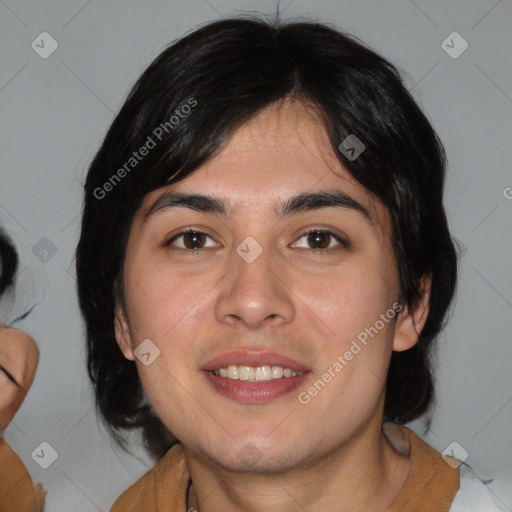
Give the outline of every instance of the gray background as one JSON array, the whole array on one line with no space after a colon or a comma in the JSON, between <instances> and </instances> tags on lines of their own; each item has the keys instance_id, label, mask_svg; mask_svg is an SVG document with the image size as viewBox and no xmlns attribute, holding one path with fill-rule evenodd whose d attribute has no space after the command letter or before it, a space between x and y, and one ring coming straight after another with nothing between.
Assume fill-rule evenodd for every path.
<instances>
[{"instance_id":1,"label":"gray background","mask_svg":"<svg viewBox=\"0 0 512 512\"><path fill-rule=\"evenodd\" d=\"M86 169L133 81L167 43L204 22L244 11L275 13L276 1L192 0L185 1L25 1L0 1L2 63L0 80L2 173L0 195L0 222L16 242L22 258L18 300L7 314L13 315L38 302L36 310L17 327L26 329L38 342L42 357L33 387L5 437L19 453L36 481L41 481L48 490L47 511L107 511L116 497L150 466L139 449L140 460L113 449L105 430L98 424L85 371L83 333L76 300L73 255L78 235L83 181ZM288 0L280 3L283 18L303 16L330 23L359 37L404 70L406 83L423 107L446 146L449 160L446 201L451 229L462 245L462 267L456 307L451 322L439 340L438 400L430 432L422 437L441 452L455 440L470 454L467 461L483 479L495 479L489 486L510 508L512 504L512 399L510 330L512 313L511 243L512 197L511 149L512 85L510 50L512 46L512 5L510 0L453 1L399 0L392 1ZM58 459L47 469L41 469L30 455L45 440L58 452ZM440 45L455 30L468 42L469 48L457 58L450 57ZM45 60L30 45L45 30L58 42L58 49ZM411 426L422 435L420 422Z\"/></svg>"}]
</instances>

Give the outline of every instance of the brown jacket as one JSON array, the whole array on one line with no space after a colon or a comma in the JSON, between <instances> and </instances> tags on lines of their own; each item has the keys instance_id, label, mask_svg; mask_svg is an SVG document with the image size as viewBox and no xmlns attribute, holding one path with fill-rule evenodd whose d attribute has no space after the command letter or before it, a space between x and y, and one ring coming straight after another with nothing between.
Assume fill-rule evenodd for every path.
<instances>
[{"instance_id":1,"label":"brown jacket","mask_svg":"<svg viewBox=\"0 0 512 512\"><path fill-rule=\"evenodd\" d=\"M44 508L44 502L46 493L40 484L34 485L28 471L19 457L10 447L4 439L0 439L0 512L42 512Z\"/></svg>"}]
</instances>

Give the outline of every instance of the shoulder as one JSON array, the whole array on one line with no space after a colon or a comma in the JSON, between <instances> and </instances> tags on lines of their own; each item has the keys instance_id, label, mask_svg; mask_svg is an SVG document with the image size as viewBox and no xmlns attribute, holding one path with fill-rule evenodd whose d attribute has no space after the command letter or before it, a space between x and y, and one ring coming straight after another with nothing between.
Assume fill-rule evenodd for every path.
<instances>
[{"instance_id":1,"label":"shoulder","mask_svg":"<svg viewBox=\"0 0 512 512\"><path fill-rule=\"evenodd\" d=\"M0 511L15 511L19 512L28 511L42 511L44 507L44 503L46 492L40 484L34 485L28 471L20 458L16 453L4 439L0 439Z\"/></svg>"},{"instance_id":2,"label":"shoulder","mask_svg":"<svg viewBox=\"0 0 512 512\"><path fill-rule=\"evenodd\" d=\"M492 492L487 486L472 470L468 465L463 463L459 467L460 475L460 487L448 512L498 512L510 510L501 505Z\"/></svg>"},{"instance_id":3,"label":"shoulder","mask_svg":"<svg viewBox=\"0 0 512 512\"><path fill-rule=\"evenodd\" d=\"M178 443L171 448L158 463L121 494L111 507L110 512L140 512L150 510L158 510L165 509L174 510L173 506L184 500L185 492L189 477L182 445Z\"/></svg>"}]
</instances>

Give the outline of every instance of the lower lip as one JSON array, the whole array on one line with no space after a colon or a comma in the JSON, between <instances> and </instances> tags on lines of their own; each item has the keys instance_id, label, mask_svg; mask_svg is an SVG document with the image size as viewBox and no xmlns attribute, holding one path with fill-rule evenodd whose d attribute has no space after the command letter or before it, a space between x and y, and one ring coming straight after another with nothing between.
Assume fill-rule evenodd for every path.
<instances>
[{"instance_id":1,"label":"lower lip","mask_svg":"<svg viewBox=\"0 0 512 512\"><path fill-rule=\"evenodd\" d=\"M283 378L267 381L252 382L216 376L207 371L203 371L208 381L216 391L230 399L240 403L259 404L269 402L287 394L299 387L306 377L308 372L305 372L301 375L287 378Z\"/></svg>"}]
</instances>

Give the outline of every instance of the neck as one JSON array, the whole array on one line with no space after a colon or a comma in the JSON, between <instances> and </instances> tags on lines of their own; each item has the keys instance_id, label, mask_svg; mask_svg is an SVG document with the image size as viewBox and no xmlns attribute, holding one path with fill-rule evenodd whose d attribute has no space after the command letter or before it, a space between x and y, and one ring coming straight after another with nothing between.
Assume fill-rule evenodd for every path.
<instances>
[{"instance_id":1,"label":"neck","mask_svg":"<svg viewBox=\"0 0 512 512\"><path fill-rule=\"evenodd\" d=\"M185 451L192 482L189 492L187 509L199 512L227 512L243 510L249 512L265 510L269 512L290 512L298 510L366 511L370 509L375 511L386 510L396 498L408 477L410 466L409 457L396 452L383 433L380 423L367 425L366 429L326 455L288 471L272 474L236 473L224 470L217 465L207 463L189 451Z\"/></svg>"}]
</instances>

